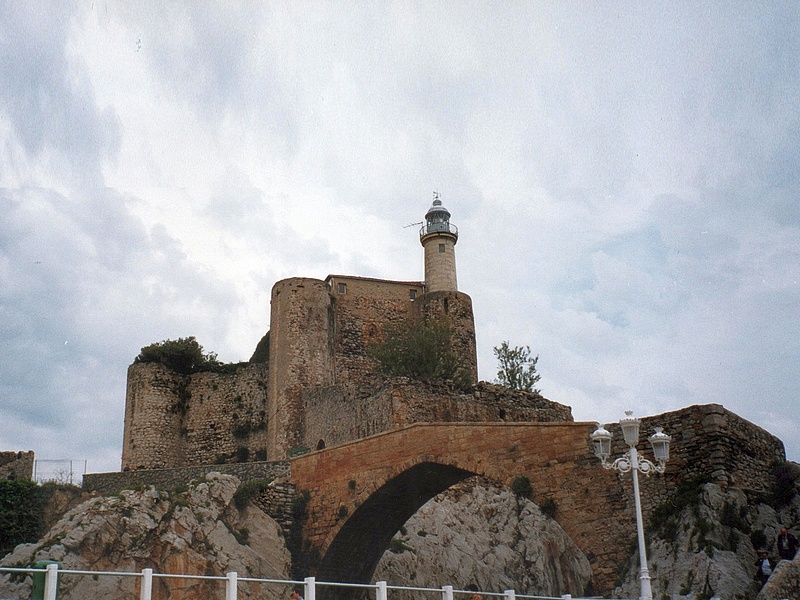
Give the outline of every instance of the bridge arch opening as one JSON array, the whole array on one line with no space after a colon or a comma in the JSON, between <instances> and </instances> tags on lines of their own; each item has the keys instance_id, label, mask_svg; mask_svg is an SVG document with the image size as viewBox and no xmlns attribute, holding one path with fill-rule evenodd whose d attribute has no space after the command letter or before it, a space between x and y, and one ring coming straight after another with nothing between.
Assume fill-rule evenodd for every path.
<instances>
[{"instance_id":1,"label":"bridge arch opening","mask_svg":"<svg viewBox=\"0 0 800 600\"><path fill-rule=\"evenodd\" d=\"M317 575L320 581L369 583L378 564L394 535L412 515L418 511L427 501L455 484L477 474L457 467L429 462L423 462L412 467L390 480L373 493L353 514L341 528L322 559Z\"/></svg>"}]
</instances>

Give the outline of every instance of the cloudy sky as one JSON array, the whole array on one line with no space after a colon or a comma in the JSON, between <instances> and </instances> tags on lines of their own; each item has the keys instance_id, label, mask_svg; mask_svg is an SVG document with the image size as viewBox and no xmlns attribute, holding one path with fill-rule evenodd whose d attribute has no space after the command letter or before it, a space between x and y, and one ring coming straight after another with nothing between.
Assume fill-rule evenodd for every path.
<instances>
[{"instance_id":1,"label":"cloudy sky","mask_svg":"<svg viewBox=\"0 0 800 600\"><path fill-rule=\"evenodd\" d=\"M437 189L461 233L457 248L459 288L474 299L481 379L496 377L492 348L504 340L530 347L539 358L542 394L572 407L575 420L615 422L628 407L643 416L700 403L719 403L785 440L789 459L800 460L800 283L800 4L793 2L260 2L246 3L0 2L0 450L35 450L40 459L86 459L89 471L118 470L121 451L126 369L144 344L193 335L224 361L247 360L268 326L270 288L283 277L342 274L406 280L423 279L417 228Z\"/></svg>"}]
</instances>

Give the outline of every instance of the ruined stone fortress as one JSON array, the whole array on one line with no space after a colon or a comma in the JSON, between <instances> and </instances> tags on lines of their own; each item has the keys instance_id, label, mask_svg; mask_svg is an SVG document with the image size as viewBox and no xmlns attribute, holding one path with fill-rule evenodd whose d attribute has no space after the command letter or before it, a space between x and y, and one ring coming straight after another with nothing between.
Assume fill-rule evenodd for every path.
<instances>
[{"instance_id":1,"label":"ruined stone fortress","mask_svg":"<svg viewBox=\"0 0 800 600\"><path fill-rule=\"evenodd\" d=\"M472 383L478 384L474 318L470 296L457 290L455 249L459 232L436 194L419 233L424 252L424 281L393 281L330 274L326 279L292 278L277 282L272 289L268 361L247 363L232 374L200 373L189 376L178 375L157 364L134 364L129 367L122 458L123 470L156 469L215 464L281 460L303 452L358 439L415 422L488 421L571 421L569 409L538 396L481 384L468 394L383 382L367 349L393 327L435 320L446 321L452 333L452 345Z\"/></svg>"},{"instance_id":2,"label":"ruined stone fortress","mask_svg":"<svg viewBox=\"0 0 800 600\"><path fill-rule=\"evenodd\" d=\"M424 252L424 281L392 281L330 274L325 280L296 277L277 282L272 289L270 328L251 359L224 371L180 375L157 363L137 363L129 366L121 472L84 475L83 488L104 493L141 485L168 489L219 470L244 480L271 479L271 487L260 496L259 505L280 523L289 540L299 530L303 541L293 547L298 566L328 581L368 581L389 540L423 503L455 483L476 474L507 485L523 474L533 485L532 502L557 507L556 519L590 561L596 591L610 592L634 534L630 481L598 468L588 440L595 424L574 422L570 408L534 394L477 381L475 329L471 298L457 289L455 248L459 233L436 195L419 233ZM722 486L732 485L754 499L766 497L774 483L770 466L786 460L782 441L718 405L703 405L643 419L643 433L659 423L673 436L667 473L641 482L644 518L685 479L698 476ZM446 322L451 332L451 343L471 384L465 387L449 382L430 383L381 376L369 346L382 340L397 327ZM624 446L618 425L608 425L614 435L613 454L620 454ZM291 508L299 496L308 504L299 518Z\"/></svg>"}]
</instances>

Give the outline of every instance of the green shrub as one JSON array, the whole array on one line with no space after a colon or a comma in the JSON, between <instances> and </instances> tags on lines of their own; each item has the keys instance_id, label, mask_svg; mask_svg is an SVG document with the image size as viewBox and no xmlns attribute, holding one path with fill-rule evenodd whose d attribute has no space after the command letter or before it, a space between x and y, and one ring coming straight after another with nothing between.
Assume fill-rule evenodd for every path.
<instances>
[{"instance_id":1,"label":"green shrub","mask_svg":"<svg viewBox=\"0 0 800 600\"><path fill-rule=\"evenodd\" d=\"M176 373L187 375L200 372L214 372L228 374L236 372L240 367L248 363L223 363L217 359L216 352L204 353L203 349L194 336L174 340L165 340L151 344L142 348L139 355L134 359L134 364L141 363L158 363Z\"/></svg>"},{"instance_id":2,"label":"green shrub","mask_svg":"<svg viewBox=\"0 0 800 600\"><path fill-rule=\"evenodd\" d=\"M56 487L43 488L30 481L14 479L10 480L0 480L0 556L3 556L12 550L18 543L35 542L40 538L44 524L43 517L45 505Z\"/></svg>"},{"instance_id":3,"label":"green shrub","mask_svg":"<svg viewBox=\"0 0 800 600\"><path fill-rule=\"evenodd\" d=\"M548 498L543 501L540 507L541 510L544 515L552 519L556 517L557 507L556 502L552 498Z\"/></svg>"},{"instance_id":4,"label":"green shrub","mask_svg":"<svg viewBox=\"0 0 800 600\"><path fill-rule=\"evenodd\" d=\"M675 491L669 498L654 508L650 518L650 530L664 540L670 542L674 542L678 532L678 521L684 509L691 508L697 514L704 485L710 481L707 475L697 475L686 478L679 483Z\"/></svg>"},{"instance_id":5,"label":"green shrub","mask_svg":"<svg viewBox=\"0 0 800 600\"><path fill-rule=\"evenodd\" d=\"M513 479L510 487L513 493L518 496L526 498L530 498L533 491L530 480L526 475L520 475Z\"/></svg>"},{"instance_id":6,"label":"green shrub","mask_svg":"<svg viewBox=\"0 0 800 600\"><path fill-rule=\"evenodd\" d=\"M764 532L760 530L754 530L750 535L750 540L752 545L754 549L758 550L763 549L767 547L767 538Z\"/></svg>"},{"instance_id":7,"label":"green shrub","mask_svg":"<svg viewBox=\"0 0 800 600\"><path fill-rule=\"evenodd\" d=\"M448 380L463 388L470 387L470 378L452 348L452 332L449 325L439 322L412 322L386 329L384 341L369 346L368 353L378 364L380 371L385 375L406 377L422 381L439 381Z\"/></svg>"},{"instance_id":8,"label":"green shrub","mask_svg":"<svg viewBox=\"0 0 800 600\"><path fill-rule=\"evenodd\" d=\"M750 533L750 526L746 519L747 511L746 505L738 509L734 502L730 502L726 500L723 505L720 511L720 523L725 526L740 530L745 533Z\"/></svg>"},{"instance_id":9,"label":"green shrub","mask_svg":"<svg viewBox=\"0 0 800 600\"><path fill-rule=\"evenodd\" d=\"M249 361L251 363L269 363L269 337L270 335L269 330L261 339L258 343L254 352Z\"/></svg>"},{"instance_id":10,"label":"green shrub","mask_svg":"<svg viewBox=\"0 0 800 600\"><path fill-rule=\"evenodd\" d=\"M235 462L240 463L244 463L248 461L249 457L249 448L241 446L236 449L235 458Z\"/></svg>"},{"instance_id":11,"label":"green shrub","mask_svg":"<svg viewBox=\"0 0 800 600\"><path fill-rule=\"evenodd\" d=\"M250 423L240 423L242 424L237 424L233 427L232 432L234 438L239 439L247 438L249 436L251 429Z\"/></svg>"},{"instance_id":12,"label":"green shrub","mask_svg":"<svg viewBox=\"0 0 800 600\"><path fill-rule=\"evenodd\" d=\"M400 538L392 538L390 542L388 550L395 554L400 554L410 550L414 554L416 552L412 547L407 545L407 541Z\"/></svg>"},{"instance_id":13,"label":"green shrub","mask_svg":"<svg viewBox=\"0 0 800 600\"><path fill-rule=\"evenodd\" d=\"M292 503L292 514L295 519L298 519L304 516L306 511L307 505L310 499L310 493L305 489L299 496L295 497Z\"/></svg>"},{"instance_id":14,"label":"green shrub","mask_svg":"<svg viewBox=\"0 0 800 600\"><path fill-rule=\"evenodd\" d=\"M266 490L273 479L258 479L248 481L241 484L233 496L234 505L237 509L242 510L247 506L253 496L261 493Z\"/></svg>"},{"instance_id":15,"label":"green shrub","mask_svg":"<svg viewBox=\"0 0 800 600\"><path fill-rule=\"evenodd\" d=\"M249 529L245 527L240 530L232 529L231 531L237 541L241 545L249 545Z\"/></svg>"}]
</instances>

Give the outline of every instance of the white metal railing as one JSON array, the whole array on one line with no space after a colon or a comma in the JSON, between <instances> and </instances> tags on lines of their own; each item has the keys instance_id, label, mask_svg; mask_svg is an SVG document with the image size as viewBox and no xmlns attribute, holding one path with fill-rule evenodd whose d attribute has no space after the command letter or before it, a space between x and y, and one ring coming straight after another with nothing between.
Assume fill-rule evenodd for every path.
<instances>
[{"instance_id":1,"label":"white metal railing","mask_svg":"<svg viewBox=\"0 0 800 600\"><path fill-rule=\"evenodd\" d=\"M65 575L91 575L95 580L101 576L132 577L140 578L139 592L139 600L152 600L154 578L175 579L214 580L225 583L225 600L237 600L240 582L252 582L262 584L279 584L287 587L304 586L304 600L316 600L316 587L336 587L359 588L375 592L375 600L388 600L389 590L422 592L439 594L441 600L454 600L454 595L472 595L474 591L455 589L449 585L438 588L431 588L389 585L384 581L379 581L373 584L364 584L318 581L313 577L307 577L303 580L287 580L241 577L235 572L230 572L225 576L156 573L148 567L139 572L98 571L59 569L58 563L50 563L44 570L35 568L0 567L0 573L25 573L32 576L44 576L43 600L56 600L60 576ZM505 600L573 600L571 595L549 596L518 594L512 589L502 592L476 592L485 597L496 597Z\"/></svg>"}]
</instances>

